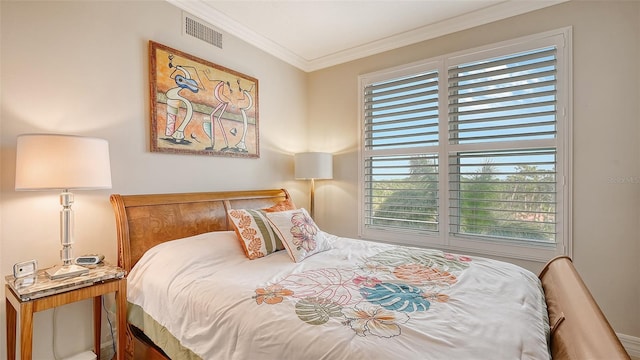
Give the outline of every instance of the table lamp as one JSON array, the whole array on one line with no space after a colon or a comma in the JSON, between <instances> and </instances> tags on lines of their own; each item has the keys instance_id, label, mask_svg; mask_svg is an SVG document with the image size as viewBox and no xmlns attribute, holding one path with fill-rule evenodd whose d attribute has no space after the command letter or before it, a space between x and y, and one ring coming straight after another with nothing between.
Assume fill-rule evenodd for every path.
<instances>
[{"instance_id":1,"label":"table lamp","mask_svg":"<svg viewBox=\"0 0 640 360\"><path fill-rule=\"evenodd\" d=\"M302 153L294 154L295 170L295 179L311 180L310 203L310 214L313 219L314 213L314 204L315 180L328 179L332 179L333 175L332 154L321 152L306 152Z\"/></svg>"},{"instance_id":2,"label":"table lamp","mask_svg":"<svg viewBox=\"0 0 640 360\"><path fill-rule=\"evenodd\" d=\"M73 203L73 195L69 190L110 189L111 185L110 163L108 142L104 139L66 135L44 134L24 134L17 137L15 190L62 190L60 201L62 208L60 212L60 239L62 246L60 257L63 263L46 270L46 274L52 279L78 276L88 272L88 268L72 264L73 256L72 246L74 242L73 225L74 216L71 207Z\"/></svg>"}]
</instances>

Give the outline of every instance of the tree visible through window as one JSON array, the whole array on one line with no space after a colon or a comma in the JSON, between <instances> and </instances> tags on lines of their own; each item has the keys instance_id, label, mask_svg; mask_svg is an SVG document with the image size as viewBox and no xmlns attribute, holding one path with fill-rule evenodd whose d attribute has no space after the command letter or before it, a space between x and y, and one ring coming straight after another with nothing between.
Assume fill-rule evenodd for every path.
<instances>
[{"instance_id":1,"label":"tree visible through window","mask_svg":"<svg viewBox=\"0 0 640 360\"><path fill-rule=\"evenodd\" d=\"M425 156L406 159L395 157L380 159L371 159L369 168L375 168L377 173L369 175L372 179L370 190L371 194L370 211L370 224L394 228L404 228L438 231L438 179L436 160ZM384 171L393 167L406 170L406 173L385 173ZM398 165L407 161L410 166ZM380 165L384 161L387 165Z\"/></svg>"}]
</instances>

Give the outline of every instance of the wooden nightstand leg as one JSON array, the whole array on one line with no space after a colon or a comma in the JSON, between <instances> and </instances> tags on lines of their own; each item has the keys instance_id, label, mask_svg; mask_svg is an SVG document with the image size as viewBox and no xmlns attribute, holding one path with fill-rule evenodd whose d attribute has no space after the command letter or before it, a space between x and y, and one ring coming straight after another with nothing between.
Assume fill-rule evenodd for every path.
<instances>
[{"instance_id":1,"label":"wooden nightstand leg","mask_svg":"<svg viewBox=\"0 0 640 360\"><path fill-rule=\"evenodd\" d=\"M117 360L125 360L126 337L127 327L126 323L127 313L126 288L127 284L126 279L122 279L118 281L118 289L115 294L116 305L117 321Z\"/></svg>"},{"instance_id":2,"label":"wooden nightstand leg","mask_svg":"<svg viewBox=\"0 0 640 360\"><path fill-rule=\"evenodd\" d=\"M7 351L7 360L15 360L16 352L16 338L17 324L16 320L17 314L16 310L7 297L6 302L6 329ZM4 291L10 291L8 288Z\"/></svg>"},{"instance_id":3,"label":"wooden nightstand leg","mask_svg":"<svg viewBox=\"0 0 640 360\"><path fill-rule=\"evenodd\" d=\"M102 296L97 296L93 298L93 310L94 332L94 352L97 356L98 360L100 359L101 335L101 325L102 303Z\"/></svg>"},{"instance_id":4,"label":"wooden nightstand leg","mask_svg":"<svg viewBox=\"0 0 640 360\"><path fill-rule=\"evenodd\" d=\"M25 302L20 304L20 324L21 332L20 339L21 347L21 360L32 360L33 330L33 302Z\"/></svg>"}]
</instances>

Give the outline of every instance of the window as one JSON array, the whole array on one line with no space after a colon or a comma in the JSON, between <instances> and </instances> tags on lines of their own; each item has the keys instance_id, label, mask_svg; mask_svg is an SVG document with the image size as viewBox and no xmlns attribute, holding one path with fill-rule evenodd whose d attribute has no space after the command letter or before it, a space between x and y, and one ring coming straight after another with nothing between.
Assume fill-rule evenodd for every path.
<instances>
[{"instance_id":1,"label":"window","mask_svg":"<svg viewBox=\"0 0 640 360\"><path fill-rule=\"evenodd\" d=\"M557 254L570 254L570 122L570 29L568 28L360 76L362 137L361 146L361 213L360 236L371 239L544 261Z\"/></svg>"}]
</instances>

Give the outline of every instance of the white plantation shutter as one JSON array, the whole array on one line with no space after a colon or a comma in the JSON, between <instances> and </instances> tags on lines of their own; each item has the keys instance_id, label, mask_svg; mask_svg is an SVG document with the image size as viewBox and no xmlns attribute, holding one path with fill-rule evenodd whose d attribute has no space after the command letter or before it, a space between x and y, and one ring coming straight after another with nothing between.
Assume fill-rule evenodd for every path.
<instances>
[{"instance_id":1,"label":"white plantation shutter","mask_svg":"<svg viewBox=\"0 0 640 360\"><path fill-rule=\"evenodd\" d=\"M426 150L428 146L437 146L439 141L438 85L438 71L429 70L407 76L403 76L369 84L364 89L364 150L365 154L364 177L364 191L367 195L364 201L364 220L367 226L389 228L434 231L438 231L438 169L437 154L430 153Z\"/></svg>"},{"instance_id":2,"label":"white plantation shutter","mask_svg":"<svg viewBox=\"0 0 640 360\"><path fill-rule=\"evenodd\" d=\"M448 74L449 104L449 141L456 144L495 141L509 141L548 138L554 138L556 133L556 48L552 48L530 51L526 53L458 65L449 69Z\"/></svg>"},{"instance_id":3,"label":"white plantation shutter","mask_svg":"<svg viewBox=\"0 0 640 360\"><path fill-rule=\"evenodd\" d=\"M544 261L557 254L570 254L570 145L570 46L571 30L567 28L442 57L361 76L360 88L362 131L360 209L360 235L367 238L414 245L435 245L445 248Z\"/></svg>"},{"instance_id":4,"label":"white plantation shutter","mask_svg":"<svg viewBox=\"0 0 640 360\"><path fill-rule=\"evenodd\" d=\"M449 156L450 169L450 231L455 234L473 235L548 243L556 243L556 194L555 149L515 150L489 151L456 153Z\"/></svg>"},{"instance_id":5,"label":"white plantation shutter","mask_svg":"<svg viewBox=\"0 0 640 360\"><path fill-rule=\"evenodd\" d=\"M437 155L400 155L398 156L373 156L366 160L365 171L365 191L368 195L365 201L365 220L368 226L382 226L386 228L437 231L439 219L438 206L438 172Z\"/></svg>"},{"instance_id":6,"label":"white plantation shutter","mask_svg":"<svg viewBox=\"0 0 640 360\"><path fill-rule=\"evenodd\" d=\"M450 232L454 234L474 235L523 241L556 243L556 137L557 111L556 46L459 64L448 69L449 106L448 111L450 153L449 158L449 196ZM455 151L460 144L480 144L493 151Z\"/></svg>"},{"instance_id":7,"label":"white plantation shutter","mask_svg":"<svg viewBox=\"0 0 640 360\"><path fill-rule=\"evenodd\" d=\"M407 77L371 84L366 87L364 91L365 126L364 135L365 149L370 150L391 149L424 147L425 145L438 143L438 73L433 71Z\"/></svg>"}]
</instances>

